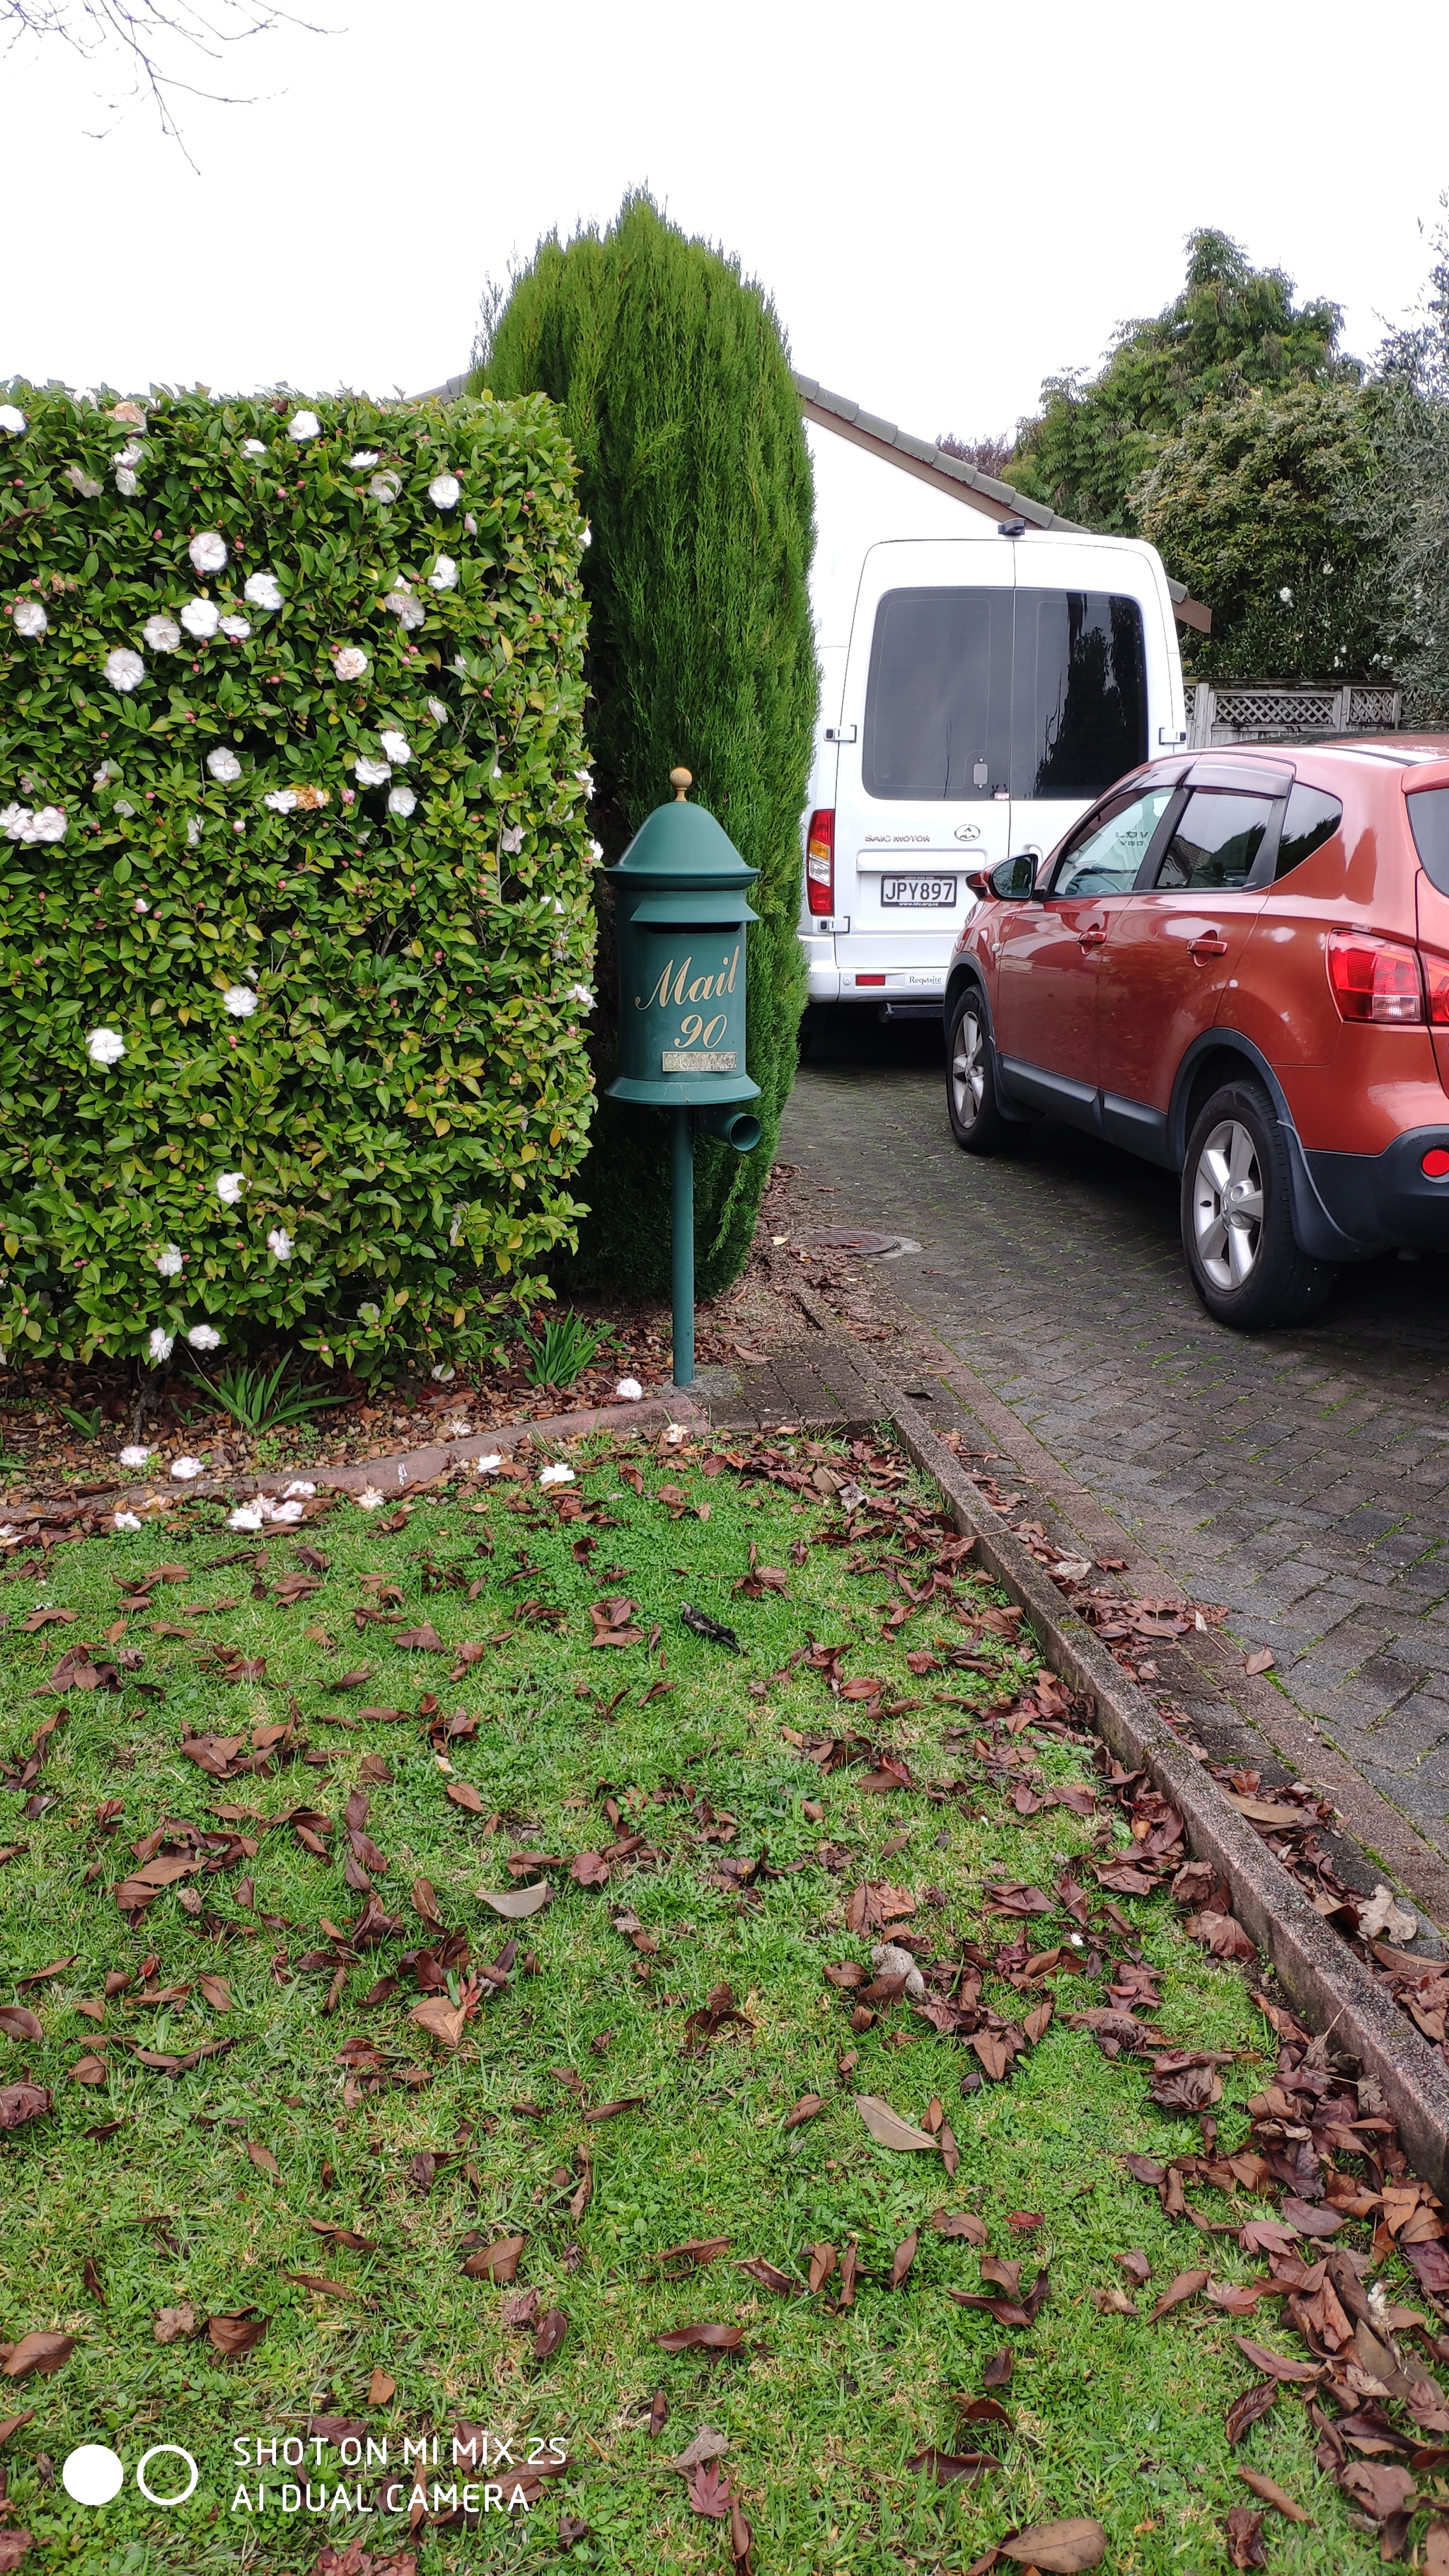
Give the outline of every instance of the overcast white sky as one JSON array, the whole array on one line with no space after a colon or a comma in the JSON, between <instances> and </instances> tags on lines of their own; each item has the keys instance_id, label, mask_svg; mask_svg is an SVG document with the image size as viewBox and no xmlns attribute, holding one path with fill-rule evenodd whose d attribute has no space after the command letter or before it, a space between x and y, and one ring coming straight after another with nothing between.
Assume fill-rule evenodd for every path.
<instances>
[{"instance_id":1,"label":"overcast white sky","mask_svg":"<svg viewBox=\"0 0 1449 2576\"><path fill-rule=\"evenodd\" d=\"M1212 222L1346 309L1346 344L1362 355L1418 294L1449 168L1449 17L1440 0L1220 0L1208 9L1131 0L1036 0L1030 11L964 0L933 10L782 0L687 8L655 1L312 0L328 36L277 33L234 52L223 78L258 95L250 107L183 106L195 174L140 107L113 123L102 102L106 73L74 64L52 39L0 61L9 211L1 371L140 389L153 381L421 390L465 362L481 283L550 227L609 216L629 183L649 183L676 220L736 252L774 294L800 368L923 434L997 431L1032 406L1047 371L1097 360L1119 318L1157 309L1181 282L1183 235Z\"/></svg>"}]
</instances>

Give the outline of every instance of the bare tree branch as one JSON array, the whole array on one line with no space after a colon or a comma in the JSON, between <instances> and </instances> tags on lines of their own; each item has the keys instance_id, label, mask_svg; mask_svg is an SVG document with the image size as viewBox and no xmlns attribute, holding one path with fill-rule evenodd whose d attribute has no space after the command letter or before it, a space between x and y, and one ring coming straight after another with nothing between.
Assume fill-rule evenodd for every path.
<instances>
[{"instance_id":1,"label":"bare tree branch","mask_svg":"<svg viewBox=\"0 0 1449 2576\"><path fill-rule=\"evenodd\" d=\"M8 27L10 48L26 39L59 38L86 64L119 58L130 73L129 90L110 104L118 109L129 99L150 99L164 135L177 144L190 161L173 102L182 94L222 104L250 104L255 102L184 77L172 64L187 58L220 66L231 47L286 26L315 34L329 32L290 11L263 4L263 0L0 0L0 28Z\"/></svg>"}]
</instances>

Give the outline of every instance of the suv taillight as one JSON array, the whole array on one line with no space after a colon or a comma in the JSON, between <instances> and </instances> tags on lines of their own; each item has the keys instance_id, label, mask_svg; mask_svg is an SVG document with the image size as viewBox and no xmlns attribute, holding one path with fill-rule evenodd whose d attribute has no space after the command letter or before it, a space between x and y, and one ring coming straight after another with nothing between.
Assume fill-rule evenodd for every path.
<instances>
[{"instance_id":1,"label":"suv taillight","mask_svg":"<svg viewBox=\"0 0 1449 2576\"><path fill-rule=\"evenodd\" d=\"M1333 933L1327 941L1327 960L1330 985L1341 1016L1347 1021L1392 1025L1422 1025L1426 1015L1419 954L1413 947L1356 933Z\"/></svg>"},{"instance_id":2,"label":"suv taillight","mask_svg":"<svg viewBox=\"0 0 1449 2576\"><path fill-rule=\"evenodd\" d=\"M809 913L814 916L830 916L834 910L834 833L835 817L833 809L819 809L811 813L807 835L806 878Z\"/></svg>"}]
</instances>

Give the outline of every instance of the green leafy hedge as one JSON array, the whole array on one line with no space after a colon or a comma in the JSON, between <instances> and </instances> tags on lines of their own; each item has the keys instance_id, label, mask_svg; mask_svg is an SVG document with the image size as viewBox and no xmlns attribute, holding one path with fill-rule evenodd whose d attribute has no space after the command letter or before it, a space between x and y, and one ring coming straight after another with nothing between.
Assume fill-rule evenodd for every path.
<instances>
[{"instance_id":1,"label":"green leafy hedge","mask_svg":"<svg viewBox=\"0 0 1449 2576\"><path fill-rule=\"evenodd\" d=\"M285 1330L326 1361L370 1366L389 1350L460 1354L493 1343L506 1308L538 1294L547 1257L572 1237L579 1209L568 1188L585 1142L592 1093L584 1035L593 942L582 673L581 526L570 450L550 404L234 401L162 394L114 406L13 386L0 428L0 799L0 1353L166 1357L174 1336L204 1348Z\"/></svg>"}]
</instances>

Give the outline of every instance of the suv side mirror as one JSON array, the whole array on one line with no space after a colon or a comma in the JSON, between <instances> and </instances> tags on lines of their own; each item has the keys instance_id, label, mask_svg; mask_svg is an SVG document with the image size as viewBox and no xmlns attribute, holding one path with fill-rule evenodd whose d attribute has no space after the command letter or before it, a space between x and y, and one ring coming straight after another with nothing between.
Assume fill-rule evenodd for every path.
<instances>
[{"instance_id":1,"label":"suv side mirror","mask_svg":"<svg viewBox=\"0 0 1449 2576\"><path fill-rule=\"evenodd\" d=\"M1028 854L1018 854L999 863L986 873L986 883L991 893L999 899L1016 900L1029 899L1035 892L1036 860Z\"/></svg>"}]
</instances>

